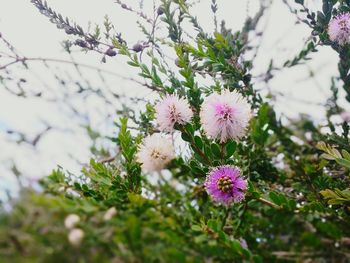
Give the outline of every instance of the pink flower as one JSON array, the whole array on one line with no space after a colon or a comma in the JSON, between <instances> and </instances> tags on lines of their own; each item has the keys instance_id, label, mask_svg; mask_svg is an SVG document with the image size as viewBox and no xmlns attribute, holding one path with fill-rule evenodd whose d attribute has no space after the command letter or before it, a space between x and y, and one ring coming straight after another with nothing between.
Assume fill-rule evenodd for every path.
<instances>
[{"instance_id":1,"label":"pink flower","mask_svg":"<svg viewBox=\"0 0 350 263\"><path fill-rule=\"evenodd\" d=\"M184 124L190 122L193 115L192 111L189 104L185 99L181 98L176 95L166 95L161 101L157 103L155 107L156 109L156 120L158 124L161 131L166 132L174 132L174 124Z\"/></svg>"},{"instance_id":2,"label":"pink flower","mask_svg":"<svg viewBox=\"0 0 350 263\"><path fill-rule=\"evenodd\" d=\"M205 98L200 113L201 123L205 133L211 138L220 140L220 142L224 142L230 139L239 139L245 135L251 116L251 109L249 104L243 96L235 91L231 92L228 90L224 90L220 93L214 93Z\"/></svg>"},{"instance_id":3,"label":"pink flower","mask_svg":"<svg viewBox=\"0 0 350 263\"><path fill-rule=\"evenodd\" d=\"M340 115L340 116L344 122L350 122L350 111L343 111Z\"/></svg>"},{"instance_id":4,"label":"pink flower","mask_svg":"<svg viewBox=\"0 0 350 263\"><path fill-rule=\"evenodd\" d=\"M240 243L242 248L247 249L248 249L248 247L247 243L245 239L241 237L240 239L239 237L239 241Z\"/></svg>"},{"instance_id":5,"label":"pink flower","mask_svg":"<svg viewBox=\"0 0 350 263\"><path fill-rule=\"evenodd\" d=\"M158 134L153 134L145 138L144 139L136 155L137 161L142 164L142 169L149 172L162 170L171 160L175 158L175 152L174 147L171 140L165 137L164 137L157 133Z\"/></svg>"},{"instance_id":6,"label":"pink flower","mask_svg":"<svg viewBox=\"0 0 350 263\"><path fill-rule=\"evenodd\" d=\"M328 33L331 41L338 43L339 45L343 45L349 43L350 43L350 13L342 13L344 14L340 14L330 20L328 28Z\"/></svg>"},{"instance_id":7,"label":"pink flower","mask_svg":"<svg viewBox=\"0 0 350 263\"><path fill-rule=\"evenodd\" d=\"M229 204L233 202L238 202L243 200L247 186L247 181L241 176L239 168L233 166L226 165L220 166L214 169L208 174L204 185L207 192L212 198L216 202L225 204Z\"/></svg>"}]
</instances>

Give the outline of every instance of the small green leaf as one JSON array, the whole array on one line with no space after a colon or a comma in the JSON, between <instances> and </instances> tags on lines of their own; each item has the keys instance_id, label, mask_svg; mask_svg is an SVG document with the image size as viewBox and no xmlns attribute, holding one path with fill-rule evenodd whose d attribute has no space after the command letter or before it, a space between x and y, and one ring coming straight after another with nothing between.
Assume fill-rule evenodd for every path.
<instances>
[{"instance_id":1,"label":"small green leaf","mask_svg":"<svg viewBox=\"0 0 350 263\"><path fill-rule=\"evenodd\" d=\"M219 226L220 225L217 220L211 219L209 219L207 223L207 226L211 229L216 232L219 231L220 227L219 229Z\"/></svg>"},{"instance_id":2,"label":"small green leaf","mask_svg":"<svg viewBox=\"0 0 350 263\"><path fill-rule=\"evenodd\" d=\"M221 151L219 145L218 145L214 143L212 144L211 145L211 150L215 157L220 158L221 158L221 154L222 156Z\"/></svg>"},{"instance_id":3,"label":"small green leaf","mask_svg":"<svg viewBox=\"0 0 350 263\"><path fill-rule=\"evenodd\" d=\"M198 225L192 225L191 229L196 232L202 232L202 228Z\"/></svg>"},{"instance_id":4,"label":"small green leaf","mask_svg":"<svg viewBox=\"0 0 350 263\"><path fill-rule=\"evenodd\" d=\"M275 192L270 192L269 195L269 197L275 204L280 205L282 204L282 201L279 194Z\"/></svg>"},{"instance_id":5,"label":"small green leaf","mask_svg":"<svg viewBox=\"0 0 350 263\"><path fill-rule=\"evenodd\" d=\"M202 149L203 145L203 141L202 141L201 137L200 137L196 135L194 138L195 143L198 148Z\"/></svg>"},{"instance_id":6,"label":"small green leaf","mask_svg":"<svg viewBox=\"0 0 350 263\"><path fill-rule=\"evenodd\" d=\"M345 159L350 161L350 155L347 151L343 149L342 151L341 149L342 154L344 158Z\"/></svg>"},{"instance_id":7,"label":"small green leaf","mask_svg":"<svg viewBox=\"0 0 350 263\"><path fill-rule=\"evenodd\" d=\"M225 149L226 147L226 153L225 157L228 158L230 158L234 153L236 149L237 145L238 144L234 141L229 141L231 142L227 143Z\"/></svg>"},{"instance_id":8,"label":"small green leaf","mask_svg":"<svg viewBox=\"0 0 350 263\"><path fill-rule=\"evenodd\" d=\"M335 159L336 162L341 165L349 169L350 169L350 161L342 158L339 158Z\"/></svg>"},{"instance_id":9,"label":"small green leaf","mask_svg":"<svg viewBox=\"0 0 350 263\"><path fill-rule=\"evenodd\" d=\"M191 138L188 134L184 133L182 133L181 136L183 140L187 142L191 142Z\"/></svg>"}]
</instances>

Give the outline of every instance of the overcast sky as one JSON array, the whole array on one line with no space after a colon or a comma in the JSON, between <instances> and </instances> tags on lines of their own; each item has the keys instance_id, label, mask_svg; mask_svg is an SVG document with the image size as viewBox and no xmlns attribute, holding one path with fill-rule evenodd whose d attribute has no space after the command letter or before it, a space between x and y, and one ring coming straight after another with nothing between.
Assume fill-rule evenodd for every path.
<instances>
[{"instance_id":1,"label":"overcast sky","mask_svg":"<svg viewBox=\"0 0 350 263\"><path fill-rule=\"evenodd\" d=\"M44 128L43 122L51 123L56 128L41 140L36 149L30 145L8 142L4 135L0 133L0 190L12 188L15 179L8 171L14 161L18 167L27 177L37 179L59 165L78 174L81 165L77 162L86 163L90 157L89 148L91 144L78 120L72 119L70 115L65 113L59 105L39 99L24 99L16 97L0 88L0 130L10 129L18 130L33 136ZM317 122L323 119L323 113L314 103L323 102L329 95L330 77L337 75L337 57L329 47L322 47L313 61L306 65L283 71L269 85L269 89L286 94L276 105L276 110L294 118L301 112L311 114ZM27 0L0 0L0 33L27 57L40 57L70 59L59 44L67 38L63 31L58 29ZM253 75L258 75L266 70L272 57L277 65L295 56L301 49L310 35L310 31L305 24L296 24L296 18L280 0L275 0L259 26L265 32L254 68ZM46 0L56 10L86 28L89 23L102 25L104 16L108 15L116 28L130 44L136 43L141 37L136 21L138 17L122 10L113 0ZM258 0L217 0L219 8L218 14L219 20L225 19L227 27L239 30L247 16L253 16L258 8ZM119 56L108 60L106 64L101 63L101 55L74 53L74 60L118 73L126 77L135 77L133 72ZM59 88L49 77L48 69L39 64L32 63L30 74L18 67L21 74L34 76L32 89L38 87L59 92ZM104 113L103 104L98 101L90 101L88 109L92 117L90 121L105 133L110 133L111 123L118 117L100 118ZM106 81L114 90L131 96L134 94L151 99L155 97L147 90L141 89L122 79L109 76ZM209 32L213 32L213 24L209 10L210 0L203 0L193 10L202 26ZM144 0L144 12L149 13L152 8L152 1ZM64 65L54 65L70 72L72 76L76 76L75 69ZM97 85L101 85L101 81L95 74L91 74L89 80ZM311 7L318 6L320 1L307 1ZM137 8L136 1L126 1ZM257 87L264 88L264 84L256 82ZM311 103L299 103L298 99ZM315 78L308 78L312 74Z\"/></svg>"}]
</instances>

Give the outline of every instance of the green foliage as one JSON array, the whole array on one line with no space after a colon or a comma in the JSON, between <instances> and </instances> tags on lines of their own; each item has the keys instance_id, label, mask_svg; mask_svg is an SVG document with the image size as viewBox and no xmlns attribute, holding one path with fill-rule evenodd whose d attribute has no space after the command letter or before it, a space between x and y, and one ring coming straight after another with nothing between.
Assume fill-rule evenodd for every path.
<instances>
[{"instance_id":1,"label":"green foliage","mask_svg":"<svg viewBox=\"0 0 350 263\"><path fill-rule=\"evenodd\" d=\"M341 153L336 149L331 147L323 142L320 142L315 146L319 149L325 152L325 153L320 156L324 158L325 159L330 160L334 160L339 164L349 169L350 169L350 155L347 151L343 149L341 152Z\"/></svg>"},{"instance_id":2,"label":"green foliage","mask_svg":"<svg viewBox=\"0 0 350 263\"><path fill-rule=\"evenodd\" d=\"M283 66L286 67L292 67L301 63L301 61L306 61L312 59L308 57L309 54L313 52L317 52L317 50L313 41L310 41L307 45L305 49L300 52L296 57L291 60L286 61Z\"/></svg>"},{"instance_id":3,"label":"green foliage","mask_svg":"<svg viewBox=\"0 0 350 263\"><path fill-rule=\"evenodd\" d=\"M268 116L270 108L269 108L268 104L262 104L260 108L257 115L257 118L253 119L251 126L251 133L252 139L255 143L259 145L264 146L267 140L269 135L268 130L269 132L269 116Z\"/></svg>"},{"instance_id":4,"label":"green foliage","mask_svg":"<svg viewBox=\"0 0 350 263\"><path fill-rule=\"evenodd\" d=\"M334 191L328 189L320 192L325 199L328 199L328 204L333 205L349 204L350 202L350 189L348 189L341 191L338 189L334 189Z\"/></svg>"}]
</instances>

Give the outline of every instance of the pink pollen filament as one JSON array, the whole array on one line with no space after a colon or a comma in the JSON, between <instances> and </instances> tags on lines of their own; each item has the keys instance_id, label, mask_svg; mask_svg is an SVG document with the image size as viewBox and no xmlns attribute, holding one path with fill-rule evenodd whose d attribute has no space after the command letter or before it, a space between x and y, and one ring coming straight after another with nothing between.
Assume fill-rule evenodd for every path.
<instances>
[{"instance_id":1,"label":"pink pollen filament","mask_svg":"<svg viewBox=\"0 0 350 263\"><path fill-rule=\"evenodd\" d=\"M177 112L176 109L175 105L173 104L169 106L170 112L170 118L173 123L176 123L180 118L181 120L181 113Z\"/></svg>"},{"instance_id":2,"label":"pink pollen filament","mask_svg":"<svg viewBox=\"0 0 350 263\"><path fill-rule=\"evenodd\" d=\"M341 26L341 30L346 31L348 34L349 30L347 25L347 21L343 20L340 20L339 23L340 28Z\"/></svg>"},{"instance_id":3,"label":"pink pollen filament","mask_svg":"<svg viewBox=\"0 0 350 263\"><path fill-rule=\"evenodd\" d=\"M217 104L214 106L215 108L216 115L221 118L225 120L230 119L232 117L234 113L234 109L231 107L225 104Z\"/></svg>"}]
</instances>

